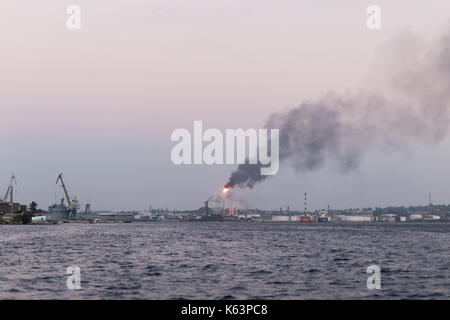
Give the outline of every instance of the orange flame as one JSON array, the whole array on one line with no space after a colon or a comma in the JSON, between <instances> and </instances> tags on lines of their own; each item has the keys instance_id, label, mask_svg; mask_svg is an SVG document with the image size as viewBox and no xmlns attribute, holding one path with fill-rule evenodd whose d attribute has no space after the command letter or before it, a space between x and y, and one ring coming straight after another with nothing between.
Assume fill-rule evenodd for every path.
<instances>
[{"instance_id":1,"label":"orange flame","mask_svg":"<svg viewBox=\"0 0 450 320\"><path fill-rule=\"evenodd\" d=\"M224 187L223 192L224 194L231 190L231 187Z\"/></svg>"}]
</instances>

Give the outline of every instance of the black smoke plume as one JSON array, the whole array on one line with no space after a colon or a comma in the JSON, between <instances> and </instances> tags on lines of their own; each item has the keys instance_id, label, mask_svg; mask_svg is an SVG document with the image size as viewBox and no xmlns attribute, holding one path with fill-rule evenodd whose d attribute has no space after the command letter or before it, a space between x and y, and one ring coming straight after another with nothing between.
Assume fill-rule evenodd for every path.
<instances>
[{"instance_id":1,"label":"black smoke plume","mask_svg":"<svg viewBox=\"0 0 450 320\"><path fill-rule=\"evenodd\" d=\"M280 128L280 164L286 163L301 171L309 171L321 168L329 160L336 162L344 173L357 168L365 151L375 147L385 151L397 150L416 143L438 143L448 134L450 116L450 27L446 32L429 42L422 41L417 37L410 34L402 34L383 47L383 54L368 75L370 85L360 89L358 93L339 94L331 92L314 102L304 102L298 107L285 112L273 114L266 123L265 128ZM252 188L269 176L260 175L261 164L241 164L231 175L226 186L231 188L236 186Z\"/></svg>"}]
</instances>

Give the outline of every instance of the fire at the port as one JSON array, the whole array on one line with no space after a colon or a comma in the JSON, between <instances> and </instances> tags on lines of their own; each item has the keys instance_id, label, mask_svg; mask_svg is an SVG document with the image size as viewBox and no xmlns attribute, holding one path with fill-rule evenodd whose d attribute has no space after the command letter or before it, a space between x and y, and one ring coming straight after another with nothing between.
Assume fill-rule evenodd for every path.
<instances>
[{"instance_id":1,"label":"fire at the port","mask_svg":"<svg viewBox=\"0 0 450 320\"><path fill-rule=\"evenodd\" d=\"M224 193L222 194L225 194L232 189L230 188L232 187L224 187L222 192Z\"/></svg>"}]
</instances>

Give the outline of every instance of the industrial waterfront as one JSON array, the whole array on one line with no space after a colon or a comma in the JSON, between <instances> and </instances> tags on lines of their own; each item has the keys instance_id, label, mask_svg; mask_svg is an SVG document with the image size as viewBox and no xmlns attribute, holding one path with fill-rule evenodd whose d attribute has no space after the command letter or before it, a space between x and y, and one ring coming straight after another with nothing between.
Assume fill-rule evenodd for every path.
<instances>
[{"instance_id":1,"label":"industrial waterfront","mask_svg":"<svg viewBox=\"0 0 450 320\"><path fill-rule=\"evenodd\" d=\"M319 210L308 210L307 192L304 193L304 210L291 210L289 206L282 207L278 210L244 209L240 208L232 201L227 202L227 195L233 191L230 187L224 187L222 193L222 206L211 208L209 204L210 200L206 200L201 208L190 210L153 209L150 205L147 210L133 210L125 212L113 212L108 210L98 211L91 211L91 203L86 203L84 211L80 210L81 205L76 196L70 195L62 174L58 174L55 185L60 184L64 196L57 202L49 206L48 210L38 209L35 201L30 202L29 206L14 201L14 186L18 183L13 173L4 196L0 201L0 223L7 224L26 224L30 223L41 224L80 223L115 223L176 221L185 222L209 222L213 221L220 222L230 221L251 222L293 222L306 223L317 222L321 223L332 222L409 222L427 221L434 222L449 221L450 215L450 205L432 205L430 193L428 205L422 206L347 209L341 210L328 208Z\"/></svg>"}]
</instances>

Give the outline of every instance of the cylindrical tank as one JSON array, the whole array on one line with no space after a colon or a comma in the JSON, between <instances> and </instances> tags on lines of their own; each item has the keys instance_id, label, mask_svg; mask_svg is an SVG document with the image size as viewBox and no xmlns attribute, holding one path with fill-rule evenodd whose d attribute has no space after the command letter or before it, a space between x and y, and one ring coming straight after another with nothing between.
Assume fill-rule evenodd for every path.
<instances>
[{"instance_id":1,"label":"cylindrical tank","mask_svg":"<svg viewBox=\"0 0 450 320\"><path fill-rule=\"evenodd\" d=\"M422 220L423 218L423 216L419 214L411 214L409 217L410 220Z\"/></svg>"}]
</instances>

